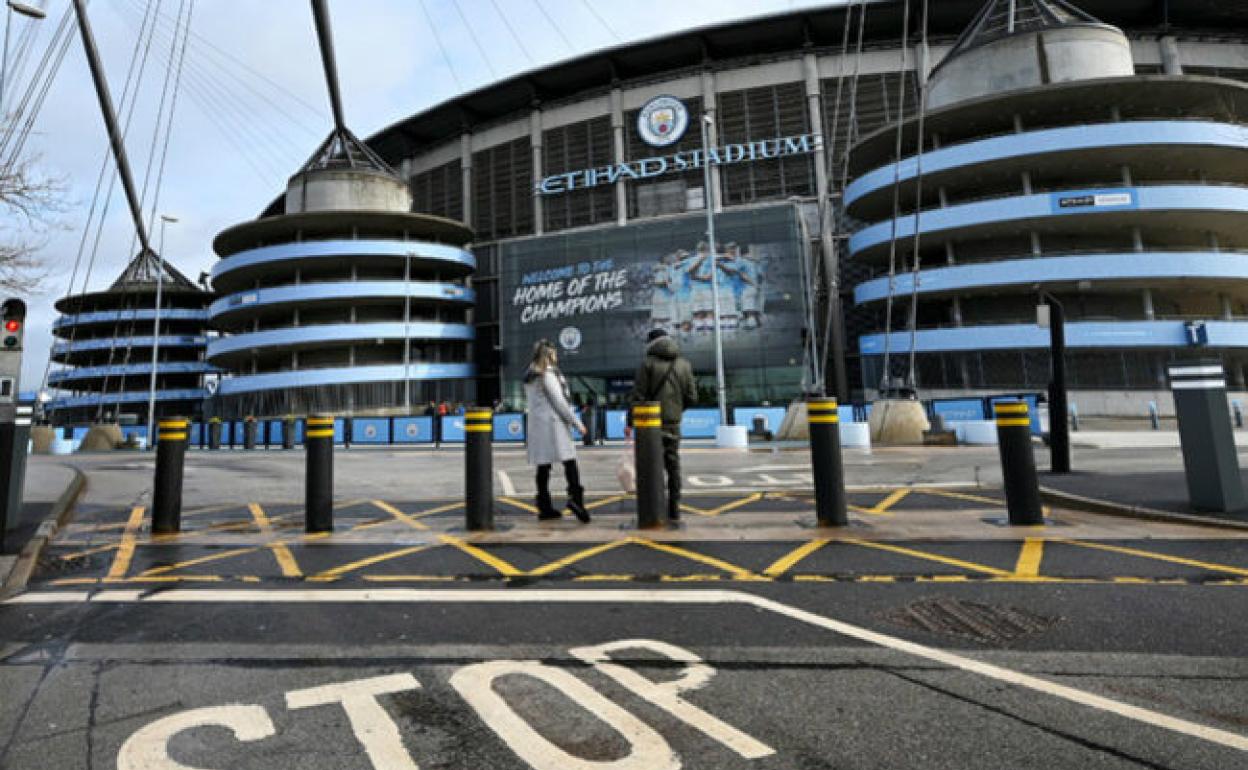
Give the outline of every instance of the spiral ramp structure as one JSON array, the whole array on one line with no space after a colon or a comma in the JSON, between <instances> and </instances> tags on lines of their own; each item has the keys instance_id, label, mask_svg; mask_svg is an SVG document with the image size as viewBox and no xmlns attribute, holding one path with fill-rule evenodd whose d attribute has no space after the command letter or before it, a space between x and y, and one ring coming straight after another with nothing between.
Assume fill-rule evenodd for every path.
<instances>
[{"instance_id":1,"label":"spiral ramp structure","mask_svg":"<svg viewBox=\"0 0 1248 770\"><path fill-rule=\"evenodd\" d=\"M411 213L411 196L406 184L348 131L336 132L289 183L284 213L231 227L217 236L213 245L220 258L211 272L218 298L208 309L210 323L223 334L208 344L208 362L228 372L210 407L220 417L275 416L323 411L345 414L410 413L431 400L468 400L474 371L470 348L474 333L469 316L476 297L467 283L476 263L467 247L473 232L462 224L438 217Z\"/></svg>"},{"instance_id":2,"label":"spiral ramp structure","mask_svg":"<svg viewBox=\"0 0 1248 770\"><path fill-rule=\"evenodd\" d=\"M44 407L50 421L56 425L109 422L131 415L138 424L146 422L153 368L153 347L156 351L155 406L156 416L198 416L206 394L204 376L215 370L203 359L207 343L207 308L212 296L191 282L173 266L147 251L138 255L107 290L70 295L59 299L54 306L61 315L54 321L51 361L59 366L48 374L48 385L54 396ZM156 297L159 277L161 298L158 335Z\"/></svg>"},{"instance_id":3,"label":"spiral ramp structure","mask_svg":"<svg viewBox=\"0 0 1248 770\"><path fill-rule=\"evenodd\" d=\"M873 273L854 288L857 308L874 312L878 328L860 338L865 383L881 382L884 350L893 353L893 376L914 348L921 384L936 389L1042 386L1048 379L1048 331L1037 326L1034 308L1043 292L1056 297L1065 308L1073 387L1164 388L1166 361L1211 355L1222 359L1235 384L1242 387L1248 362L1248 84L1213 77L1133 73L1129 42L1122 33L1057 0L992 1L929 79L927 114L868 135L852 149L852 181L844 193L846 213L856 228L849 241L850 257ZM895 306L890 330L882 321L890 294ZM917 300L913 333L907 326L911 298ZM902 158L895 155L898 129L902 137Z\"/></svg>"}]
</instances>

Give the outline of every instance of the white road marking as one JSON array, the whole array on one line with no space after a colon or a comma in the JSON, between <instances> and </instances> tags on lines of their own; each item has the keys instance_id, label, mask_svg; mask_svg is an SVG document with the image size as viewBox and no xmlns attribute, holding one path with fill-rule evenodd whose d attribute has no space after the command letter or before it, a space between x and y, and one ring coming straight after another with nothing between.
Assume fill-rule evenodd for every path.
<instances>
[{"instance_id":1,"label":"white road marking","mask_svg":"<svg viewBox=\"0 0 1248 770\"><path fill-rule=\"evenodd\" d=\"M343 708L354 733L376 770L419 770L406 750L398 726L377 700L376 696L419 689L420 683L411 674L394 674L366 679L327 685L286 693L287 707L292 710L339 703Z\"/></svg>"},{"instance_id":2,"label":"white road marking","mask_svg":"<svg viewBox=\"0 0 1248 770\"><path fill-rule=\"evenodd\" d=\"M565 670L545 665L537 661L500 660L467 665L450 677L450 684L511 749L518 756L536 770L679 770L681 763L665 739L651 727ZM564 696L608 725L627 741L629 748L628 755L612 761L594 761L571 755L539 733L492 688L495 679L508 675L523 675L537 679L560 691Z\"/></svg>"},{"instance_id":3,"label":"white road marking","mask_svg":"<svg viewBox=\"0 0 1248 770\"><path fill-rule=\"evenodd\" d=\"M117 760L117 770L193 770L197 769L173 761L168 754L168 743L177 734L196 727L216 726L230 730L239 742L251 742L275 736L275 728L264 708L258 705L235 705L203 708L180 712L145 725L130 736L120 749Z\"/></svg>"},{"instance_id":4,"label":"white road marking","mask_svg":"<svg viewBox=\"0 0 1248 770\"><path fill-rule=\"evenodd\" d=\"M746 759L757 759L775 754L775 750L681 698L681 693L706 686L716 672L691 651L662 641L641 639L633 639L571 649L570 654L583 660L631 691L734 751ZM648 679L630 668L611 662L610 652L641 648L687 664L676 680L658 683Z\"/></svg>"},{"instance_id":5,"label":"white road marking","mask_svg":"<svg viewBox=\"0 0 1248 770\"><path fill-rule=\"evenodd\" d=\"M513 496L517 494L517 491L508 473L505 470L499 469L496 472L504 495L509 496Z\"/></svg>"},{"instance_id":6,"label":"white road marking","mask_svg":"<svg viewBox=\"0 0 1248 770\"><path fill-rule=\"evenodd\" d=\"M732 486L735 482L731 477L720 475L702 475L689 475L686 480L691 485L698 487L711 487L720 488Z\"/></svg>"},{"instance_id":7,"label":"white road marking","mask_svg":"<svg viewBox=\"0 0 1248 770\"><path fill-rule=\"evenodd\" d=\"M591 603L738 604L752 606L859 640L1059 698L1240 751L1248 751L1248 736L1221 730L1135 706L977 660L872 631L745 592L728 590L568 589L445 589L310 589L289 591L266 589L176 589L145 595L135 591L74 592L80 602L197 603L227 602L240 603L382 603L387 602L428 603ZM65 603L64 592L36 592L8 599L5 604Z\"/></svg>"}]
</instances>

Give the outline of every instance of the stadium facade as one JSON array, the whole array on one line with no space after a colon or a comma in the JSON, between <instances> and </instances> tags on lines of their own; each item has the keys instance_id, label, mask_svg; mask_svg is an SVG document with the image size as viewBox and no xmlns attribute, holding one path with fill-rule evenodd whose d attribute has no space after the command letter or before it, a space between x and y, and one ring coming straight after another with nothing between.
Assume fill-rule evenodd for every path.
<instances>
[{"instance_id":1,"label":"stadium facade","mask_svg":"<svg viewBox=\"0 0 1248 770\"><path fill-rule=\"evenodd\" d=\"M1044 388L1049 376L1045 333L1034 325L1038 291L1052 291L1063 300L1069 325L1071 386L1114 397L1163 387L1164 361L1197 353L1222 357L1242 388L1248 342L1248 262L1242 259L1248 218L1248 111L1248 9L1232 3L1083 0L1079 3L951 1L932 4L926 49L913 12L902 56L903 2L874 2L795 12L691 31L599 52L511 78L428 109L376 134L368 143L411 182L416 210L463 222L474 229L478 397L511 397L527 339L556 329L527 327L525 285L558 268L595 273L627 266L624 323L569 316L558 323L575 388L608 393L627 377L637 356L636 328L654 321L654 290L647 291L637 263L672 264L698 252L704 202L699 118L708 115L713 200L726 226L748 229L748 220L788 207L799 215L787 235L726 234L782 275L781 253L802 262L812 276L831 265L843 311L848 390L868 397L881 380L885 330L892 329L891 351L908 358L913 198L918 177L923 187L915 343L918 385L929 392ZM791 398L801 387L808 327L821 331L827 294L797 286L767 296L767 303L797 300L782 324L763 323L747 349L769 351L771 358L742 356L728 371L730 393L738 402ZM1046 58L1071 69L991 82L974 60L1005 38L1028 39L1033 70ZM659 147L646 139L642 112L663 96L682 104L688 124L682 136ZM916 168L917 102L920 80L932 78L921 173ZM884 322L889 244L895 253L893 324ZM893 168L896 122L904 120L902 164ZM1082 46L1093 55L1062 62L1059 54ZM892 216L893 185L903 208ZM952 51L965 63L940 65ZM856 41L865 7L861 54ZM814 313L800 305L813 294Z\"/></svg>"},{"instance_id":2,"label":"stadium facade","mask_svg":"<svg viewBox=\"0 0 1248 770\"><path fill-rule=\"evenodd\" d=\"M210 409L270 415L328 407L348 414L409 408L428 399L513 402L530 344L541 336L557 341L574 392L610 398L628 389L646 331L660 325L680 337L708 391L713 383L710 319L723 317L729 396L734 403L783 402L820 383L843 397L871 398L883 380L886 351L892 376L906 376L912 346L916 383L924 395L1044 389L1050 373L1044 332L1034 322L1040 294L1056 295L1067 312L1070 383L1086 412L1134 411L1164 387L1164 362L1196 355L1220 357L1242 390L1248 357L1248 10L1242 3L1139 0L945 0L931 4L925 44L916 2L853 2L706 27L600 51L518 75L446 101L384 129L357 148L408 186L334 184L349 200L282 197L257 219L218 236L211 321L224 335L208 344L207 359L228 372ZM712 306L704 219L708 202L716 213L721 305ZM351 159L328 145L318 174ZM927 84L928 109L917 112L921 84Z\"/></svg>"},{"instance_id":3,"label":"stadium facade","mask_svg":"<svg viewBox=\"0 0 1248 770\"><path fill-rule=\"evenodd\" d=\"M155 416L198 416L208 394L204 387L204 376L218 372L203 359L208 340L208 316L206 308L213 296L193 283L169 263L146 251L135 257L107 290L65 296L54 305L61 315L54 321L51 362L60 366L49 373L48 385L58 392L44 407L52 424L85 423L123 419L141 424L147 420L155 365ZM158 282L160 291L159 333L156 332Z\"/></svg>"}]
</instances>

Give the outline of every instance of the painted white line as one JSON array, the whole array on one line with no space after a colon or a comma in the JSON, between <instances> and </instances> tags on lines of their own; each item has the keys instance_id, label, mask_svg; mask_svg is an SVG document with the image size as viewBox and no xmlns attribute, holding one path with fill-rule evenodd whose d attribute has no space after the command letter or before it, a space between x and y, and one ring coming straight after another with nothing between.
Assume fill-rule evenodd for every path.
<instances>
[{"instance_id":1,"label":"painted white line","mask_svg":"<svg viewBox=\"0 0 1248 770\"><path fill-rule=\"evenodd\" d=\"M467 590L401 589L313 589L288 591L263 589L176 589L145 595L136 591L102 591L93 595L75 591L70 599L65 592L28 593L8 600L4 604L64 603L68 601L160 603L379 603L388 602L473 603L578 603L740 604L749 605L852 638L1010 684L1240 751L1248 751L1248 736L1206 726L952 653L873 631L751 594L734 590L558 589L471 589Z\"/></svg>"},{"instance_id":2,"label":"painted white line","mask_svg":"<svg viewBox=\"0 0 1248 770\"><path fill-rule=\"evenodd\" d=\"M508 473L505 470L499 469L496 472L504 495L509 496L513 496L517 494L516 489Z\"/></svg>"}]
</instances>

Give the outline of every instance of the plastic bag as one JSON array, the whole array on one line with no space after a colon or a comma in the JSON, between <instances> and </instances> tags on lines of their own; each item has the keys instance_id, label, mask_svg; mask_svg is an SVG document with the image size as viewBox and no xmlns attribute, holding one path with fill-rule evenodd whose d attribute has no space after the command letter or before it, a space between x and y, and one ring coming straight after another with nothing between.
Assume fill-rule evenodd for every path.
<instances>
[{"instance_id":1,"label":"plastic bag","mask_svg":"<svg viewBox=\"0 0 1248 770\"><path fill-rule=\"evenodd\" d=\"M632 440L630 440L625 446L617 465L616 473L617 479L623 492L633 494L636 490L636 473Z\"/></svg>"}]
</instances>

